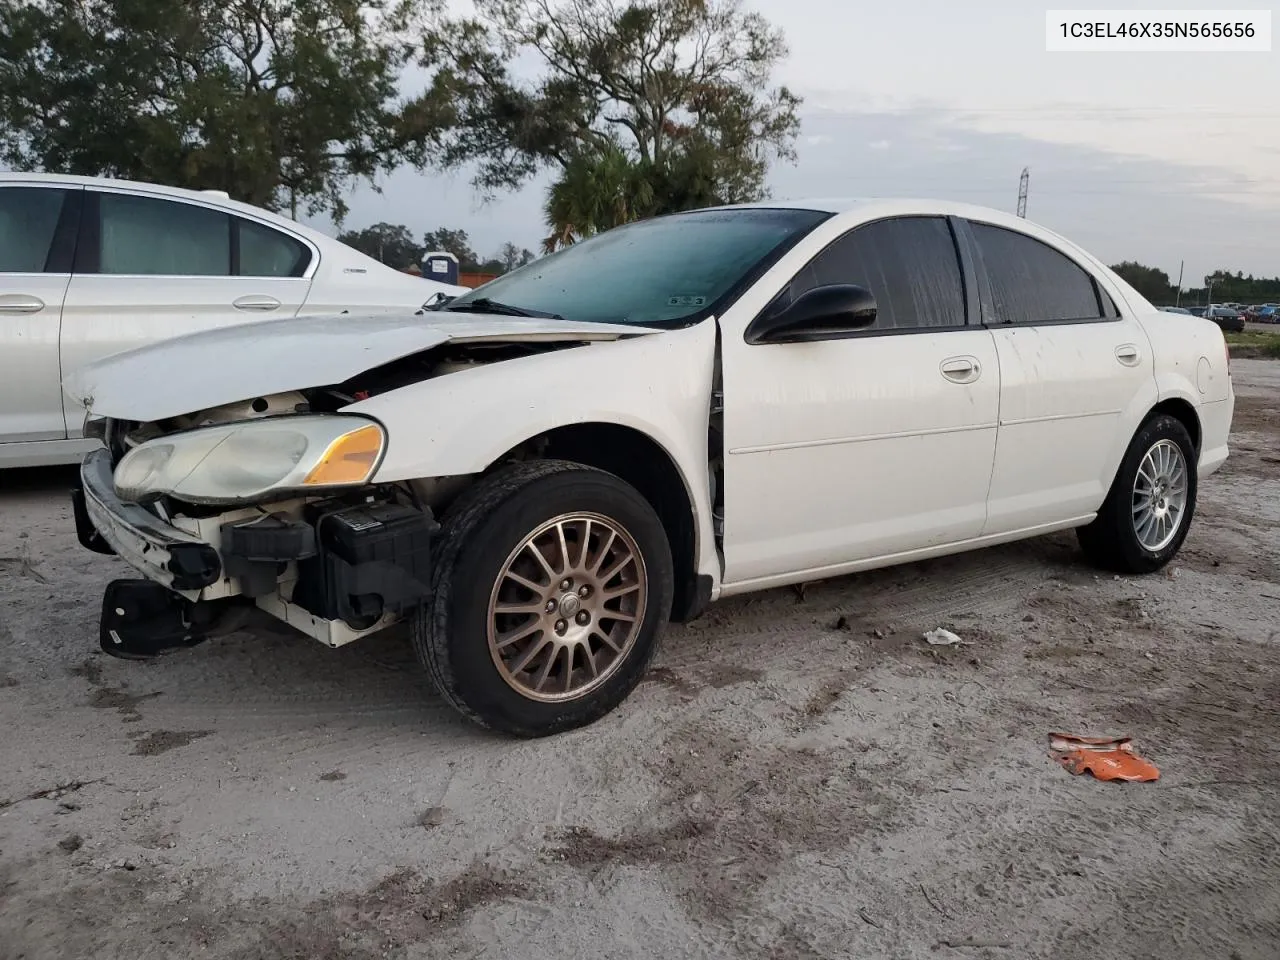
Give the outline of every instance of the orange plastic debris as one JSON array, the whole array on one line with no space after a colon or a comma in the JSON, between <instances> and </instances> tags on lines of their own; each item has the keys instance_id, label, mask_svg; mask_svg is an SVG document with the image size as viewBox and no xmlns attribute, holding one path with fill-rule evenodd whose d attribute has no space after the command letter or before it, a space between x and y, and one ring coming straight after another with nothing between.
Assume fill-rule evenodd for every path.
<instances>
[{"instance_id":1,"label":"orange plastic debris","mask_svg":"<svg viewBox=\"0 0 1280 960\"><path fill-rule=\"evenodd\" d=\"M1156 765L1134 753L1130 737L1110 738L1092 738L1060 733L1050 733L1051 755L1074 776L1089 773L1099 780L1110 781L1149 782L1158 780L1160 775Z\"/></svg>"}]
</instances>

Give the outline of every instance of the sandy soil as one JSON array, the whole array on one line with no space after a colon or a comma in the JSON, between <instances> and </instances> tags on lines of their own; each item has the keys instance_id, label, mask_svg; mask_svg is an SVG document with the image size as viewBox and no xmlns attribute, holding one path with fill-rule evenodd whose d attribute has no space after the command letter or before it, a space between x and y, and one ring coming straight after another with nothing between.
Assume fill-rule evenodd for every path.
<instances>
[{"instance_id":1,"label":"sandy soil","mask_svg":"<svg viewBox=\"0 0 1280 960\"><path fill-rule=\"evenodd\" d=\"M1204 488L1192 535L1175 567L1150 579L1115 579L1082 566L1070 535L725 603L694 625L672 631L654 673L621 710L592 728L548 741L517 743L482 733L457 719L432 696L401 637L332 652L306 640L236 636L146 665L115 661L97 652L95 629L101 586L124 568L77 547L64 494L66 474L8 475L0 485L0 958L366 959L370 958L713 957L1274 958L1280 948L1280 746L1274 736L1280 697L1280 363L1236 361L1239 400L1232 458ZM1129 735L1164 774L1158 784L1118 785L1071 777L1045 755L1050 730ZM950 625L969 645L935 650L919 637L935 626Z\"/></svg>"}]
</instances>

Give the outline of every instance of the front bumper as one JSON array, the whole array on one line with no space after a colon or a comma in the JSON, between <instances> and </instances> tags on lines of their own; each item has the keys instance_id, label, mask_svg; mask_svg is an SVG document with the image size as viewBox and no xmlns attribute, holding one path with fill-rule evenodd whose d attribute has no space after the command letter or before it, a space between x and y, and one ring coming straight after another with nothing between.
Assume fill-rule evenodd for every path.
<instances>
[{"instance_id":1,"label":"front bumper","mask_svg":"<svg viewBox=\"0 0 1280 960\"><path fill-rule=\"evenodd\" d=\"M341 505L329 500L311 504L302 500L274 503L271 516L259 507L242 507L210 517L195 518L178 515L168 522L141 505L122 501L115 492L110 454L104 448L88 454L81 467L80 486L72 494L78 538L90 551L116 554L145 577L196 604L241 597L277 619L333 648L387 627L429 596L431 539L438 527L429 510L382 504ZM346 546L328 543L335 529L346 530ZM281 522L276 527L262 522L272 517ZM328 539L315 532L329 530Z\"/></svg>"},{"instance_id":2,"label":"front bumper","mask_svg":"<svg viewBox=\"0 0 1280 960\"><path fill-rule=\"evenodd\" d=\"M222 579L222 564L217 551L211 544L162 520L141 505L123 502L114 491L110 453L104 448L88 453L82 464L80 474L81 485L72 495L78 536L82 544L101 553L100 541L147 578L182 594L199 593Z\"/></svg>"}]
</instances>

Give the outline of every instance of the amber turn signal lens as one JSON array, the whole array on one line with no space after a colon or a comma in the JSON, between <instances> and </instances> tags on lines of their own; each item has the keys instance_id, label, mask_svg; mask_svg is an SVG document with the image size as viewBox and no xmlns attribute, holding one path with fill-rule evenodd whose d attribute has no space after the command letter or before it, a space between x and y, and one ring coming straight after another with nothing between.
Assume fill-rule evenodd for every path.
<instances>
[{"instance_id":1,"label":"amber turn signal lens","mask_svg":"<svg viewBox=\"0 0 1280 960\"><path fill-rule=\"evenodd\" d=\"M383 434L379 426L369 425L343 435L331 443L319 462L307 475L303 481L304 485L351 485L364 483L368 480L382 450Z\"/></svg>"}]
</instances>

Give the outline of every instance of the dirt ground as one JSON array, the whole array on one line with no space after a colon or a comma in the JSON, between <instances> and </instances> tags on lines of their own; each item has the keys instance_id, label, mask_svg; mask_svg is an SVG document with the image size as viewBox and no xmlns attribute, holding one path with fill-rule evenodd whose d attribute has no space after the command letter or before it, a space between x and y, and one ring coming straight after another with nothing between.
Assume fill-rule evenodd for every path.
<instances>
[{"instance_id":1,"label":"dirt ground","mask_svg":"<svg viewBox=\"0 0 1280 960\"><path fill-rule=\"evenodd\" d=\"M610 957L1268 958L1280 951L1280 594L1280 362L1236 361L1238 402L1231 460L1203 489L1192 533L1174 568L1148 579L1101 577L1081 563L1071 535L726 602L695 624L671 632L653 674L620 710L588 730L527 744L484 734L458 719L430 693L402 637L331 652L308 640L235 636L144 665L100 655L95 632L102 585L125 568L76 545L62 473L3 476L0 502L0 958L215 958L219 960ZM1128 734L1163 773L1159 783L1122 785L1072 777L1046 756L1047 733ZM931 649L920 634L945 624L968 641L961 649Z\"/></svg>"}]
</instances>

